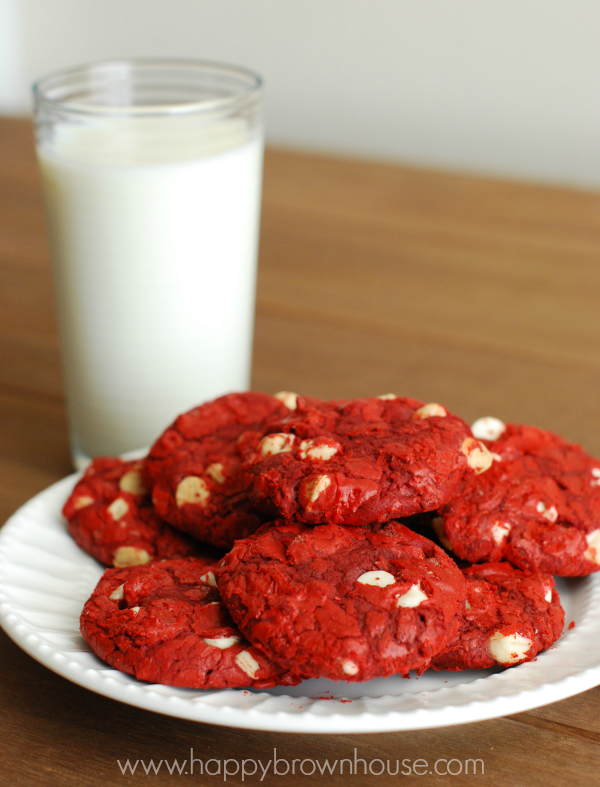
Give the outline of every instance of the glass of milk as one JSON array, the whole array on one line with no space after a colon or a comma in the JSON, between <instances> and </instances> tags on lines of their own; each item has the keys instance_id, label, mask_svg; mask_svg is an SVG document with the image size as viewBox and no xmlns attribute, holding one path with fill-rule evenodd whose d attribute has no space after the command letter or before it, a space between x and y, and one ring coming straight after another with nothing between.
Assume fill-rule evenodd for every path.
<instances>
[{"instance_id":1,"label":"glass of milk","mask_svg":"<svg viewBox=\"0 0 600 787\"><path fill-rule=\"evenodd\" d=\"M34 85L38 154L42 172L56 296L74 465L82 468L92 456L113 455L150 444L179 413L219 395L249 388L263 151L262 92L260 77L242 68L205 62L154 59L101 62L53 74Z\"/></svg>"}]
</instances>

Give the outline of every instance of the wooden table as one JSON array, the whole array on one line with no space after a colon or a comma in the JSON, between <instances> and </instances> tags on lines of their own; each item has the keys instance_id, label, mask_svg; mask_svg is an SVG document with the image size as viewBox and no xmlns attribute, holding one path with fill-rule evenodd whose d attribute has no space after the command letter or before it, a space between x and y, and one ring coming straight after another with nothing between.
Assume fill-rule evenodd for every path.
<instances>
[{"instance_id":1,"label":"wooden table","mask_svg":"<svg viewBox=\"0 0 600 787\"><path fill-rule=\"evenodd\" d=\"M267 153L256 332L254 387L263 390L291 389L329 398L394 392L428 401L441 401L469 421L485 413L551 428L600 455L600 195L271 150ZM206 758L270 758L275 746L280 757L350 758L356 746L361 758L424 760L480 758L485 764L485 776L403 775L401 784L600 785L600 688L534 711L476 724L404 733L320 736L244 731L182 721L128 707L75 686L36 663L0 632L0 784L76 787L146 783L177 784L180 778L163 769L158 776L121 776L116 759L182 759L192 747ZM0 120L0 517L3 521L28 498L71 471L40 189L28 122ZM181 783L214 784L220 777L188 776ZM381 778L357 775L351 784L384 783ZM343 784L349 776L317 777L325 784ZM281 784L286 778L267 775L262 784ZM317 780L296 775L301 783Z\"/></svg>"}]
</instances>

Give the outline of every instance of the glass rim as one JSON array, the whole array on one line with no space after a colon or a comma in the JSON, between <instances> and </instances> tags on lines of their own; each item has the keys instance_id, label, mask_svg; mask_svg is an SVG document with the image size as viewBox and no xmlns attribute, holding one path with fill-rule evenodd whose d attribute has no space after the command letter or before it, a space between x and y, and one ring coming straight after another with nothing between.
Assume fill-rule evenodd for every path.
<instances>
[{"instance_id":1,"label":"glass rim","mask_svg":"<svg viewBox=\"0 0 600 787\"><path fill-rule=\"evenodd\" d=\"M255 72L247 68L217 61L188 58L117 58L94 61L54 71L35 81L32 88L36 108L43 107L80 115L143 116L160 116L203 112L223 108L245 99L257 98L263 91L263 79ZM115 69L124 66L143 69L164 67L165 74L178 68L207 74L211 72L247 80L247 86L226 96L192 101L174 101L174 103L129 105L94 104L90 102L60 97L52 97L47 91L65 86L69 78L78 75L82 76L87 72Z\"/></svg>"}]
</instances>

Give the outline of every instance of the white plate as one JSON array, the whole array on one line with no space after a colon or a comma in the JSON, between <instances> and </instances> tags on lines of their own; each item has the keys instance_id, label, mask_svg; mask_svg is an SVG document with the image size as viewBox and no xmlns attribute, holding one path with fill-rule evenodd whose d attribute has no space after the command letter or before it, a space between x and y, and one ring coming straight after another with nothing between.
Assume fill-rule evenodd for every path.
<instances>
[{"instance_id":1,"label":"white plate","mask_svg":"<svg viewBox=\"0 0 600 787\"><path fill-rule=\"evenodd\" d=\"M219 725L276 731L337 733L366 732L430 728L494 718L535 708L576 694L600 684L600 574L584 579L558 581L567 622L577 623L550 649L531 662L507 670L446 673L429 671L419 678L405 679L394 677L362 683L339 683L323 679L306 681L297 687L258 692L249 690L201 691L146 684L106 666L90 650L79 633L78 620L82 608L104 569L76 546L68 534L60 511L77 477L77 473L44 490L14 514L0 531L0 625L21 648L50 669L79 685L122 702L164 714Z\"/></svg>"}]
</instances>

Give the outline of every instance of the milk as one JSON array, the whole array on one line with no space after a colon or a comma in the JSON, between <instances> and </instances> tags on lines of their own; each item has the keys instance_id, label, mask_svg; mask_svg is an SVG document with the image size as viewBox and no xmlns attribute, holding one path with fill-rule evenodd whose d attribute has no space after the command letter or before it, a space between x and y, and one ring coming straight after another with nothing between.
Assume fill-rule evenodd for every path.
<instances>
[{"instance_id":1,"label":"milk","mask_svg":"<svg viewBox=\"0 0 600 787\"><path fill-rule=\"evenodd\" d=\"M70 123L58 126L52 139L40 141L38 150L43 176L72 440L78 465L87 456L112 455L151 443L178 413L231 390L245 390L249 386L263 143L260 136L250 135L243 120L224 120L208 124L186 116L166 119L124 118L96 120L92 127Z\"/></svg>"}]
</instances>

